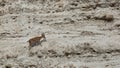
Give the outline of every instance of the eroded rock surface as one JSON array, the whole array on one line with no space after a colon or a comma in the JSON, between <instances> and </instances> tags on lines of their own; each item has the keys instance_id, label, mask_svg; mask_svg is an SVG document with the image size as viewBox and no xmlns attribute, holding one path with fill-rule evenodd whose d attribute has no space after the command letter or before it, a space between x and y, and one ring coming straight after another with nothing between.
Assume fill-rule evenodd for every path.
<instances>
[{"instance_id":1,"label":"eroded rock surface","mask_svg":"<svg viewBox=\"0 0 120 68\"><path fill-rule=\"evenodd\" d=\"M94 68L119 68L120 66L119 60L120 58L120 1L118 0L0 0L0 68ZM29 44L27 41L31 38L42 35L41 34L41 33L45 33L46 39L48 41L44 41L36 46L35 46L30 49L28 48Z\"/></svg>"}]
</instances>

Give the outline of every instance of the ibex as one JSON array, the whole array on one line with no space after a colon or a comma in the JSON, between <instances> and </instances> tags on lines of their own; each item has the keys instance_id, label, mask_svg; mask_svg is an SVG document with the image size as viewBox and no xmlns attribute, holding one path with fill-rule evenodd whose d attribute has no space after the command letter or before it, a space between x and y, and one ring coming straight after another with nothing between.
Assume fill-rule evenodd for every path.
<instances>
[{"instance_id":1,"label":"ibex","mask_svg":"<svg viewBox=\"0 0 120 68\"><path fill-rule=\"evenodd\" d=\"M38 44L42 44L41 43L44 39L46 42L46 38L44 33L42 33L41 36L35 37L28 40L29 44L29 49L32 49L30 48Z\"/></svg>"}]
</instances>

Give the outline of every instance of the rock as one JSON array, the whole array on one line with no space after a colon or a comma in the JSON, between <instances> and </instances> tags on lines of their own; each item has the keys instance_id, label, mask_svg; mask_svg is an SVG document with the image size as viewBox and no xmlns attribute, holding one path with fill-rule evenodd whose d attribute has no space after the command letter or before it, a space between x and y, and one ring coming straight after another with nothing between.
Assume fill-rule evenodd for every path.
<instances>
[{"instance_id":1,"label":"rock","mask_svg":"<svg viewBox=\"0 0 120 68\"><path fill-rule=\"evenodd\" d=\"M109 22L114 20L114 16L112 14L108 14L106 13L104 14L100 14L94 17L95 20L101 20L108 21Z\"/></svg>"}]
</instances>

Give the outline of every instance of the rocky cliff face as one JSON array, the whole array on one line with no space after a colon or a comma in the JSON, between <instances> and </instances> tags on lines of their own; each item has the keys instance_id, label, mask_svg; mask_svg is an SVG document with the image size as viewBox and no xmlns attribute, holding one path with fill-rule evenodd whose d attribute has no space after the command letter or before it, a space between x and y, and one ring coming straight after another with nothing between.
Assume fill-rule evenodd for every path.
<instances>
[{"instance_id":1,"label":"rocky cliff face","mask_svg":"<svg viewBox=\"0 0 120 68\"><path fill-rule=\"evenodd\" d=\"M120 66L119 60L120 54L119 56L120 50L120 41L119 43L120 37L120 1L118 0L0 0L0 68L94 68L119 68ZM27 41L32 38L41 35L41 33L45 33L45 34L47 41L40 42L42 43L40 44L36 44L38 45L34 46L29 50L29 44Z\"/></svg>"},{"instance_id":2,"label":"rocky cliff face","mask_svg":"<svg viewBox=\"0 0 120 68\"><path fill-rule=\"evenodd\" d=\"M73 1L65 0L1 0L0 3L1 11L0 9L1 13L0 14L2 15L7 14L11 14L15 13L13 14L17 13L15 14L26 13L40 13L38 14L43 13L54 13L68 11L72 11L78 9L83 9L83 8L87 10L90 9L88 10L96 9L98 7L102 8L115 7L119 7L119 0L71 0Z\"/></svg>"}]
</instances>

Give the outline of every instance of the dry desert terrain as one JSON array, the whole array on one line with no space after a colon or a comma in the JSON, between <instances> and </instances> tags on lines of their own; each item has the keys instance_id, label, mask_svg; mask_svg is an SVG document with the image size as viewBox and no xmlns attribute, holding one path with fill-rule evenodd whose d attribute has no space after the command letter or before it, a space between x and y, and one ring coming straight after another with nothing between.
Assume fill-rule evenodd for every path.
<instances>
[{"instance_id":1,"label":"dry desert terrain","mask_svg":"<svg viewBox=\"0 0 120 68\"><path fill-rule=\"evenodd\" d=\"M120 68L120 1L118 0L0 0L0 68ZM29 44L27 41L30 39L41 35L41 33L45 33L46 39L46 41L40 42L42 43L35 46L33 46L30 50L29 48Z\"/></svg>"}]
</instances>

